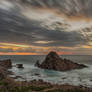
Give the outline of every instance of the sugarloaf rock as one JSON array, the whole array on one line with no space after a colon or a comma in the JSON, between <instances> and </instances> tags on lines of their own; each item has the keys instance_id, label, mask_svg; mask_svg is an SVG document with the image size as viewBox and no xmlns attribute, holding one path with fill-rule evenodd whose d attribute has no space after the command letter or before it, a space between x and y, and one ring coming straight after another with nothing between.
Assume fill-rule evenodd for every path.
<instances>
[{"instance_id":1,"label":"sugarloaf rock","mask_svg":"<svg viewBox=\"0 0 92 92\"><path fill-rule=\"evenodd\" d=\"M40 64L38 60L35 65L35 66L39 67L39 68L52 70L61 71L66 71L74 69L81 69L87 67L86 65L76 63L72 61L67 59L63 59L60 57L59 56L56 52L52 51L46 56L46 57L44 61Z\"/></svg>"}]
</instances>

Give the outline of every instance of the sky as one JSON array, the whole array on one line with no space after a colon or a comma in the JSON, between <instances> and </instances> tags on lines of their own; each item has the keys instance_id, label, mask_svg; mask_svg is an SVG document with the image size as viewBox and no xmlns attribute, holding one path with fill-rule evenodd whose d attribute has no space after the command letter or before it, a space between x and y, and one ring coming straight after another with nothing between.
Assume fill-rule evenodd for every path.
<instances>
[{"instance_id":1,"label":"sky","mask_svg":"<svg viewBox=\"0 0 92 92\"><path fill-rule=\"evenodd\" d=\"M55 51L59 54L64 55L92 55L92 10L92 0L0 0L0 55L44 55L48 53L50 51Z\"/></svg>"}]
</instances>

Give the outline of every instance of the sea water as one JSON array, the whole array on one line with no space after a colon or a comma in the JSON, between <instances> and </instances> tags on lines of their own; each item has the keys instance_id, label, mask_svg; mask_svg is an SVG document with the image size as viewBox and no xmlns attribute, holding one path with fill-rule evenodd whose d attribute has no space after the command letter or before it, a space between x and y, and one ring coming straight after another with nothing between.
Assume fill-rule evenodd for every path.
<instances>
[{"instance_id":1,"label":"sea water","mask_svg":"<svg viewBox=\"0 0 92 92\"><path fill-rule=\"evenodd\" d=\"M65 58L66 58L78 63L84 64L88 66L88 68L80 69L70 70L72 71L60 72L51 70L41 69L34 66L37 60L39 60L41 63L45 58L45 56L37 55L28 55L24 56L20 55L21 56L15 55L7 55L3 56L4 55L0 56L0 58L1 60L6 59L11 59L13 63L13 65L20 64L24 64L24 69L19 69L15 67L14 67L11 69L9 70L12 71L16 74L14 75L10 75L11 77L22 76L18 78L17 77L16 81L30 81L36 79L36 80L40 79L44 79L42 80L53 83L62 84L80 85L87 86L92 86L92 56L90 55L64 55L60 57Z\"/></svg>"}]
</instances>

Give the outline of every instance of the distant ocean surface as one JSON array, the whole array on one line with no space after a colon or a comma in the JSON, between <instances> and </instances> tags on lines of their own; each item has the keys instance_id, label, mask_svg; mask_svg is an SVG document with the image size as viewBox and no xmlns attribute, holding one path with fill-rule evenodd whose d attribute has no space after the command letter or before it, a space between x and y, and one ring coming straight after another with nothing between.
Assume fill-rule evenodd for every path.
<instances>
[{"instance_id":1,"label":"distant ocean surface","mask_svg":"<svg viewBox=\"0 0 92 92\"><path fill-rule=\"evenodd\" d=\"M12 71L16 74L14 75L9 75L12 77L18 76L22 76L22 78L19 78L15 80L18 81L16 80L24 81L24 80L28 81L36 79L38 80L39 79L43 79L45 81L52 82L50 83L66 84L66 83L68 84L77 85L92 86L92 56L90 55L65 55L65 56L63 55L60 57L65 58L66 58L78 63L86 64L89 67L87 68L86 68L78 70L78 69L70 71L65 72L61 72L50 70L48 70L40 69L34 66L34 65L38 59L41 63L45 58L45 56L35 55L29 55L23 56L19 55L21 56L15 55L1 55L0 58L0 60L7 59L11 59L13 63L13 65L18 64L24 64L24 69L19 69L15 67L14 67L11 69L9 70Z\"/></svg>"}]
</instances>

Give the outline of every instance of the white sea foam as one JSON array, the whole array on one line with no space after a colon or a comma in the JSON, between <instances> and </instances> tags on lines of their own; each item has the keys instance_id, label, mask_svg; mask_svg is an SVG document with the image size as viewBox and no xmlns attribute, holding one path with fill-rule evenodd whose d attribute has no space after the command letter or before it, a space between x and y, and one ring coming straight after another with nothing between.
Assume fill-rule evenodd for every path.
<instances>
[{"instance_id":1,"label":"white sea foam","mask_svg":"<svg viewBox=\"0 0 92 92\"><path fill-rule=\"evenodd\" d=\"M26 80L28 81L36 79L38 80L39 79L43 79L45 81L52 82L50 83L64 84L69 83L67 84L77 85L92 86L92 67L91 65L87 68L82 69L78 70L77 69L75 70L65 72L61 72L49 70L40 69L36 67L35 67L32 65L29 67L25 65L24 67L25 67L23 70L19 69L15 68L17 67L12 68L12 71L15 73L15 76L21 76L24 78L20 79L20 78L16 80L23 80L21 81ZM14 77L14 75L12 76L10 77ZM36 75L37 74L39 75Z\"/></svg>"},{"instance_id":2,"label":"white sea foam","mask_svg":"<svg viewBox=\"0 0 92 92\"><path fill-rule=\"evenodd\" d=\"M40 69L34 66L34 65L36 61L36 60L40 60L43 61L44 57L39 56L35 57L37 56L33 57L29 56L23 57L25 56L21 56L17 57L19 56L9 57L8 55L8 58L12 58L13 61L14 59L13 63L14 65L18 63L23 64L24 64L24 69L19 69L15 67L14 66L11 70L15 73L15 76L10 76L13 77L18 76L22 76L22 78L15 79L18 80L22 81L25 80L29 81L31 80L38 79L36 80L40 79L44 79L42 80L47 81L53 83L64 84L69 83L67 84L77 85L92 86L92 61L91 63L92 59L92 56L62 56L63 58L67 58L77 62L78 63L82 63L87 65L89 67L87 68L81 69L71 70L73 71L61 72L49 70ZM26 62L24 61L27 60Z\"/></svg>"}]
</instances>

